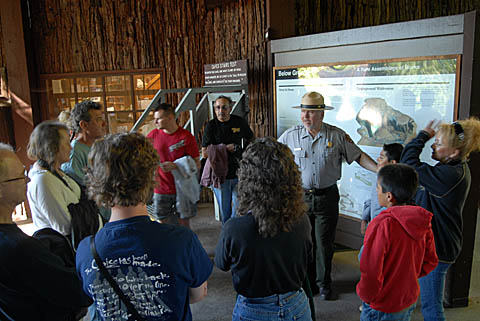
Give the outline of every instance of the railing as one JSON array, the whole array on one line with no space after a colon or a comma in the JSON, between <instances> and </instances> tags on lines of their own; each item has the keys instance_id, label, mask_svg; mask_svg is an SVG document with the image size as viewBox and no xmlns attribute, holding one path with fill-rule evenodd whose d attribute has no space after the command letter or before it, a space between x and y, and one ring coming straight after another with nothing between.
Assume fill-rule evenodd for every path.
<instances>
[{"instance_id":1,"label":"railing","mask_svg":"<svg viewBox=\"0 0 480 321\"><path fill-rule=\"evenodd\" d=\"M29 213L30 213L27 207L28 206L27 201L24 201L16 206L12 214L12 219L15 223L20 224L24 224L32 222L31 217L29 217Z\"/></svg>"},{"instance_id":2,"label":"railing","mask_svg":"<svg viewBox=\"0 0 480 321\"><path fill-rule=\"evenodd\" d=\"M198 134L204 123L208 120L213 119L214 114L213 109L213 103L218 96L223 95L229 96L234 102L231 113L243 117L249 112L248 101L248 85L240 85L238 86L226 86L212 87L173 89L160 89L130 131L137 131L144 122L154 107L161 103L165 102L165 98L167 94L180 93L184 92L185 94L178 105L175 110L176 117L182 112L189 111L190 115L189 119L183 127L190 131L194 137L198 138ZM204 94L197 105L196 101L196 94Z\"/></svg>"},{"instance_id":3,"label":"railing","mask_svg":"<svg viewBox=\"0 0 480 321\"><path fill-rule=\"evenodd\" d=\"M190 131L194 137L198 140L198 134L204 123L214 117L213 102L221 95L229 96L234 103L231 114L237 115L244 118L249 112L248 101L248 85L240 85L236 86L228 86L210 87L183 89L160 89L130 131L137 131L147 118L150 112L159 104L165 102L166 95L169 94L185 92L185 94L176 108L175 113L177 117L181 113L186 111L190 112L189 120L185 123L184 128ZM215 218L220 221L219 207L213 192L214 204ZM196 94L204 94L197 105L196 103Z\"/></svg>"}]
</instances>

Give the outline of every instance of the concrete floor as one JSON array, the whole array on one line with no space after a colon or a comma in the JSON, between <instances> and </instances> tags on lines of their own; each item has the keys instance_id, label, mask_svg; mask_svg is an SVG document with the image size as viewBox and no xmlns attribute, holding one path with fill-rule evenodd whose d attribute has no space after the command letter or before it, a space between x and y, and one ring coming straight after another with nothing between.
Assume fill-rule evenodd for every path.
<instances>
[{"instance_id":1,"label":"concrete floor","mask_svg":"<svg viewBox=\"0 0 480 321\"><path fill-rule=\"evenodd\" d=\"M344 251L335 253L332 270L333 286L338 296L337 301L322 301L315 297L316 320L329 320L341 321L359 320L360 315L358 308L361 303L355 292L355 286L360 277L358 257L358 251ZM198 321L224 321L231 320L231 316L235 302L236 294L232 285L230 272L224 272L215 268L208 281L208 296L201 302L191 305L193 320ZM480 320L480 232L476 233L475 246L469 302L469 306L465 308L446 309L446 318L450 321L461 321ZM199 214L191 222L192 229L196 232L209 255L213 258L215 246L219 237L222 224L214 219L213 204L199 204ZM423 321L419 303L412 317L412 321ZM33 223L20 226L30 236L33 232ZM480 220L477 220L477 231L480 231Z\"/></svg>"},{"instance_id":2,"label":"concrete floor","mask_svg":"<svg viewBox=\"0 0 480 321\"><path fill-rule=\"evenodd\" d=\"M355 286L360 277L359 264L357 259L358 251L345 251L336 253L334 257L332 276L334 281L333 286L339 297L337 301L322 301L315 297L316 315L316 320L359 320L360 314L357 307L362 303L355 293ZM235 302L236 294L232 286L230 272L223 272L215 268L209 280L207 298L197 304L191 305L193 320L204 321L231 320L231 315ZM469 306L465 308L446 309L446 318L450 321L459 321L480 320L480 233L477 233L475 244L475 251L470 292ZM213 208L212 204L200 204L199 209L199 215L192 220L192 229L196 232L207 251L212 258L215 246L221 230L221 223L214 220ZM413 321L423 320L419 304L412 317ZM477 221L477 232L480 226Z\"/></svg>"}]
</instances>

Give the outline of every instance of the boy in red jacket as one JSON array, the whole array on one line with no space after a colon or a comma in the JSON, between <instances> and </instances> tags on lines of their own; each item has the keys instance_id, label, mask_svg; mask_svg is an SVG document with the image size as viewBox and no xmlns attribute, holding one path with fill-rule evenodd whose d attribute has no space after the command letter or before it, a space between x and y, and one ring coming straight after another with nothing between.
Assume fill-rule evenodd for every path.
<instances>
[{"instance_id":1,"label":"boy in red jacket","mask_svg":"<svg viewBox=\"0 0 480 321\"><path fill-rule=\"evenodd\" d=\"M378 173L377 192L379 204L387 208L378 215L368 226L364 240L364 248L360 263L361 279L357 286L357 293L363 302L363 307L360 320L409 320L420 292L418 278L425 276L437 266L438 262L431 224L433 214L418 206L405 205L414 195L418 185L418 175L412 167L402 164L393 164L384 166Z\"/></svg>"}]
</instances>

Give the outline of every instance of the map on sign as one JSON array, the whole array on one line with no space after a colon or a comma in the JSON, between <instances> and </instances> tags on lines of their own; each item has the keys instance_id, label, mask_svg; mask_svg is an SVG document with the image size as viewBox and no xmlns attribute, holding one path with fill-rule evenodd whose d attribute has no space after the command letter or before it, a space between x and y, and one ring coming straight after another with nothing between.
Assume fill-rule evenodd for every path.
<instances>
[{"instance_id":1,"label":"map on sign","mask_svg":"<svg viewBox=\"0 0 480 321\"><path fill-rule=\"evenodd\" d=\"M430 120L435 119L447 122L453 122L457 98L456 93L457 75L459 56L431 57L348 64L282 67L274 67L275 89L275 106L276 136L278 137L289 127L300 124L300 110L291 107L299 105L302 96L309 91L317 91L325 97L325 104L335 108L325 112L324 122L334 125L344 130L364 152L376 159L385 143L399 143L406 145ZM341 195L340 206L340 213L350 216L360 218L365 200L369 197L372 186L375 186L376 175L362 168L355 162L350 165L344 164L342 168L342 178L338 183ZM421 155L421 160L433 164L430 154L430 150L426 148Z\"/></svg>"}]
</instances>

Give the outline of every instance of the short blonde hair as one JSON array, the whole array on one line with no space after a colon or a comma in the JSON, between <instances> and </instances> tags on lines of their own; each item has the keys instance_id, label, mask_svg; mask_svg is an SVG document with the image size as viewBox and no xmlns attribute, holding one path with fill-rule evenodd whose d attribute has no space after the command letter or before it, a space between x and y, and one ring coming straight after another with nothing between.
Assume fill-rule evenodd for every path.
<instances>
[{"instance_id":1,"label":"short blonde hair","mask_svg":"<svg viewBox=\"0 0 480 321\"><path fill-rule=\"evenodd\" d=\"M70 111L65 110L61 112L60 113L57 117L57 120L61 123L65 124L69 130L73 130L72 126L71 115Z\"/></svg>"},{"instance_id":2,"label":"short blonde hair","mask_svg":"<svg viewBox=\"0 0 480 321\"><path fill-rule=\"evenodd\" d=\"M444 137L448 145L449 146L459 150L459 159L463 160L467 159L471 152L480 151L480 122L475 116L467 119L458 121L452 124L441 124L438 133Z\"/></svg>"}]
</instances>

